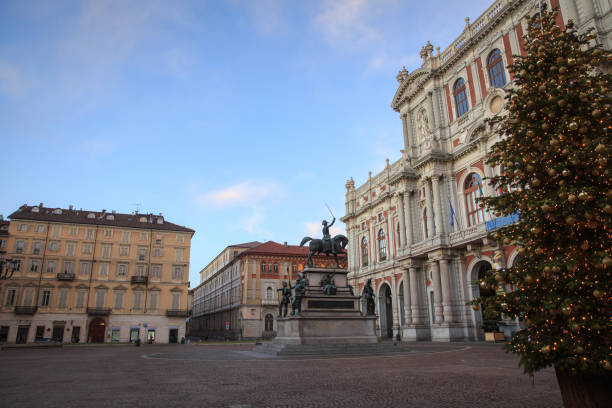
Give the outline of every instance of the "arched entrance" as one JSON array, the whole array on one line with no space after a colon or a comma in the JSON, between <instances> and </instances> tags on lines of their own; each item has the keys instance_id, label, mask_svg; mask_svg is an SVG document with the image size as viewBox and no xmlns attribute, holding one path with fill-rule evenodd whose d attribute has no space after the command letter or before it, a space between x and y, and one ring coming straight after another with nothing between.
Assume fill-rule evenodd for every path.
<instances>
[{"instance_id":1,"label":"arched entrance","mask_svg":"<svg viewBox=\"0 0 612 408\"><path fill-rule=\"evenodd\" d=\"M387 284L383 284L380 289L379 294L379 313L380 319L381 337L393 338L393 321L391 288Z\"/></svg>"},{"instance_id":2,"label":"arched entrance","mask_svg":"<svg viewBox=\"0 0 612 408\"><path fill-rule=\"evenodd\" d=\"M486 272L492 269L492 265L487 261L483 260L474 265L471 275L472 285L472 294L474 298L479 297L485 298L495 295L495 291L488 287L482 287L480 284L481 279L484 279ZM484 332L488 329L482 326L491 323L496 320L496 317L489 315L490 311L480 309L474 312L474 320L475 326L478 330L477 332L479 338L484 338Z\"/></svg>"},{"instance_id":3,"label":"arched entrance","mask_svg":"<svg viewBox=\"0 0 612 408\"><path fill-rule=\"evenodd\" d=\"M89 325L88 338L89 342L94 343L104 343L105 327L105 321L101 318L96 318L91 321Z\"/></svg>"}]
</instances>

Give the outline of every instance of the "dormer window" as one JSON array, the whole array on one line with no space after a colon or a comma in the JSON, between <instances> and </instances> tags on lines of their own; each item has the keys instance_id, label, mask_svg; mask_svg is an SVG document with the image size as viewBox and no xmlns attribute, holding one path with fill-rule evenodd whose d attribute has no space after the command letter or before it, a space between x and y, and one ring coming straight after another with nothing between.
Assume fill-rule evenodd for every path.
<instances>
[{"instance_id":1,"label":"dormer window","mask_svg":"<svg viewBox=\"0 0 612 408\"><path fill-rule=\"evenodd\" d=\"M110 221L114 220L114 215L110 214L106 216L107 221L108 220L112 220Z\"/></svg>"},{"instance_id":2,"label":"dormer window","mask_svg":"<svg viewBox=\"0 0 612 408\"><path fill-rule=\"evenodd\" d=\"M59 208L53 210L53 214L60 215L62 214L62 210Z\"/></svg>"},{"instance_id":3,"label":"dormer window","mask_svg":"<svg viewBox=\"0 0 612 408\"><path fill-rule=\"evenodd\" d=\"M164 220L163 221L163 217L158 217L157 220L157 224L163 224Z\"/></svg>"},{"instance_id":4,"label":"dormer window","mask_svg":"<svg viewBox=\"0 0 612 408\"><path fill-rule=\"evenodd\" d=\"M34 207L30 210L34 213L39 213L40 210L38 206L37 208L36 206Z\"/></svg>"},{"instance_id":5,"label":"dormer window","mask_svg":"<svg viewBox=\"0 0 612 408\"><path fill-rule=\"evenodd\" d=\"M95 217L96 217L94 213L89 213L87 216L88 219L95 219Z\"/></svg>"},{"instance_id":6,"label":"dormer window","mask_svg":"<svg viewBox=\"0 0 612 408\"><path fill-rule=\"evenodd\" d=\"M147 218L144 216L143 216L139 218L139 222L144 223L148 222L147 221Z\"/></svg>"}]
</instances>

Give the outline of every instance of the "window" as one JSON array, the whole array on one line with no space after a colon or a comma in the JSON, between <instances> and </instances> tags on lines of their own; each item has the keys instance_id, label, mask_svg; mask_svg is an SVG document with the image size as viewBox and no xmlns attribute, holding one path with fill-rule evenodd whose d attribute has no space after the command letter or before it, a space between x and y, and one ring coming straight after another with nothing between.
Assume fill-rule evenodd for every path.
<instances>
[{"instance_id":1,"label":"window","mask_svg":"<svg viewBox=\"0 0 612 408\"><path fill-rule=\"evenodd\" d=\"M120 246L120 251L119 255L122 256L128 256L129 254L129 246Z\"/></svg>"},{"instance_id":2,"label":"window","mask_svg":"<svg viewBox=\"0 0 612 408\"><path fill-rule=\"evenodd\" d=\"M380 229L378 233L378 240L379 258L382 262L382 260L386 260L387 255L386 234L384 230L385 229Z\"/></svg>"},{"instance_id":3,"label":"window","mask_svg":"<svg viewBox=\"0 0 612 408\"><path fill-rule=\"evenodd\" d=\"M86 292L82 290L77 291L75 306L77 308L83 308L84 306L85 300L85 296Z\"/></svg>"},{"instance_id":4,"label":"window","mask_svg":"<svg viewBox=\"0 0 612 408\"><path fill-rule=\"evenodd\" d=\"M147 249L146 247L138 247L138 260L141 261L146 261Z\"/></svg>"},{"instance_id":5,"label":"window","mask_svg":"<svg viewBox=\"0 0 612 408\"><path fill-rule=\"evenodd\" d=\"M25 241L21 240L17 240L15 244L15 253L24 253L25 249Z\"/></svg>"},{"instance_id":6,"label":"window","mask_svg":"<svg viewBox=\"0 0 612 408\"><path fill-rule=\"evenodd\" d=\"M136 275L139 276L146 276L146 266L144 265L136 265Z\"/></svg>"},{"instance_id":7,"label":"window","mask_svg":"<svg viewBox=\"0 0 612 408\"><path fill-rule=\"evenodd\" d=\"M22 266L24 261L21 259L17 259L14 267L15 269L15 271L20 271L22 270Z\"/></svg>"},{"instance_id":8,"label":"window","mask_svg":"<svg viewBox=\"0 0 612 408\"><path fill-rule=\"evenodd\" d=\"M172 299L171 308L175 310L178 309L180 309L180 303L181 293L179 292L173 292L172 295Z\"/></svg>"},{"instance_id":9,"label":"window","mask_svg":"<svg viewBox=\"0 0 612 408\"><path fill-rule=\"evenodd\" d=\"M459 117L466 113L469 109L467 99L467 95L465 82L463 78L459 78L455 83L453 89L454 94L457 113L457 117Z\"/></svg>"},{"instance_id":10,"label":"window","mask_svg":"<svg viewBox=\"0 0 612 408\"><path fill-rule=\"evenodd\" d=\"M184 235L182 234L176 234L176 242L179 243L184 243Z\"/></svg>"},{"instance_id":11,"label":"window","mask_svg":"<svg viewBox=\"0 0 612 408\"><path fill-rule=\"evenodd\" d=\"M487 68L489 76L490 84L493 87L502 88L506 83L502 54L499 49L494 49L489 55L487 59Z\"/></svg>"},{"instance_id":12,"label":"window","mask_svg":"<svg viewBox=\"0 0 612 408\"><path fill-rule=\"evenodd\" d=\"M368 266L368 251L369 253L368 245L368 241L366 237L363 237L361 241L361 250L362 266Z\"/></svg>"},{"instance_id":13,"label":"window","mask_svg":"<svg viewBox=\"0 0 612 408\"><path fill-rule=\"evenodd\" d=\"M158 245L162 245L163 238L163 234L156 234L155 239L155 244Z\"/></svg>"},{"instance_id":14,"label":"window","mask_svg":"<svg viewBox=\"0 0 612 408\"><path fill-rule=\"evenodd\" d=\"M147 232L140 232L139 236L139 240L142 241L146 241L148 240L148 236ZM146 218L145 221L146 223Z\"/></svg>"},{"instance_id":15,"label":"window","mask_svg":"<svg viewBox=\"0 0 612 408\"><path fill-rule=\"evenodd\" d=\"M58 238L60 234L61 230L61 228L60 226L54 225L51 230L51 234L53 238Z\"/></svg>"},{"instance_id":16,"label":"window","mask_svg":"<svg viewBox=\"0 0 612 408\"><path fill-rule=\"evenodd\" d=\"M378 220L380 223L383 219L383 215L384 214L380 213L378 215Z\"/></svg>"},{"instance_id":17,"label":"window","mask_svg":"<svg viewBox=\"0 0 612 408\"><path fill-rule=\"evenodd\" d=\"M104 237L107 238L112 238L113 234L113 230L111 229L105 229L104 232Z\"/></svg>"},{"instance_id":18,"label":"window","mask_svg":"<svg viewBox=\"0 0 612 408\"><path fill-rule=\"evenodd\" d=\"M293 264L295 265L292 265L292 274L295 275L297 274L297 265Z\"/></svg>"},{"instance_id":19,"label":"window","mask_svg":"<svg viewBox=\"0 0 612 408\"><path fill-rule=\"evenodd\" d=\"M273 331L273 325L274 319L272 314L266 314L265 319L265 331Z\"/></svg>"},{"instance_id":20,"label":"window","mask_svg":"<svg viewBox=\"0 0 612 408\"><path fill-rule=\"evenodd\" d=\"M127 276L128 272L128 265L123 263L117 265L117 269L116 274L117 277L123 277Z\"/></svg>"},{"instance_id":21,"label":"window","mask_svg":"<svg viewBox=\"0 0 612 408\"><path fill-rule=\"evenodd\" d=\"M123 231L121 241L124 243L129 243L130 239L130 232L128 231Z\"/></svg>"},{"instance_id":22,"label":"window","mask_svg":"<svg viewBox=\"0 0 612 408\"><path fill-rule=\"evenodd\" d=\"M401 238L400 225L398 222L396 230L396 236L397 236L396 240L397 242L397 246L400 247L401 245Z\"/></svg>"},{"instance_id":23,"label":"window","mask_svg":"<svg viewBox=\"0 0 612 408\"><path fill-rule=\"evenodd\" d=\"M22 224L24 223L20 224L19 223L17 230L19 232L27 232L29 229L29 225L27 224Z\"/></svg>"},{"instance_id":24,"label":"window","mask_svg":"<svg viewBox=\"0 0 612 408\"><path fill-rule=\"evenodd\" d=\"M183 249L181 248L176 248L175 251L175 260L178 262L182 261L183 257Z\"/></svg>"},{"instance_id":25,"label":"window","mask_svg":"<svg viewBox=\"0 0 612 408\"><path fill-rule=\"evenodd\" d=\"M59 251L59 241L50 241L49 244L49 251L50 251L54 252Z\"/></svg>"},{"instance_id":26,"label":"window","mask_svg":"<svg viewBox=\"0 0 612 408\"><path fill-rule=\"evenodd\" d=\"M469 226L475 225L484 222L484 210L477 201L478 198L483 196L482 187L482 178L476 173L470 173L466 179L464 185L464 192L467 217Z\"/></svg>"},{"instance_id":27,"label":"window","mask_svg":"<svg viewBox=\"0 0 612 408\"><path fill-rule=\"evenodd\" d=\"M163 256L163 252L162 248L153 248L152 252L152 256L155 257L161 257Z\"/></svg>"},{"instance_id":28,"label":"window","mask_svg":"<svg viewBox=\"0 0 612 408\"><path fill-rule=\"evenodd\" d=\"M32 288L26 288L24 292L24 297L22 302L23 306L32 306L33 297L34 289Z\"/></svg>"},{"instance_id":29,"label":"window","mask_svg":"<svg viewBox=\"0 0 612 408\"><path fill-rule=\"evenodd\" d=\"M102 248L102 258L109 259L111 256L111 245L103 245Z\"/></svg>"},{"instance_id":30,"label":"window","mask_svg":"<svg viewBox=\"0 0 612 408\"><path fill-rule=\"evenodd\" d=\"M62 273L71 274L74 272L74 262L72 261L63 261Z\"/></svg>"},{"instance_id":31,"label":"window","mask_svg":"<svg viewBox=\"0 0 612 408\"><path fill-rule=\"evenodd\" d=\"M67 303L69 291L67 288L63 288L59 290L57 307L61 309L65 309L67 307Z\"/></svg>"},{"instance_id":32,"label":"window","mask_svg":"<svg viewBox=\"0 0 612 408\"><path fill-rule=\"evenodd\" d=\"M422 216L423 221L424 237L427 238L429 237L429 234L427 220L427 210L426 207L423 211L423 218Z\"/></svg>"},{"instance_id":33,"label":"window","mask_svg":"<svg viewBox=\"0 0 612 408\"><path fill-rule=\"evenodd\" d=\"M105 298L106 290L102 289L98 289L95 293L95 307L98 308L103 308L105 305Z\"/></svg>"},{"instance_id":34,"label":"window","mask_svg":"<svg viewBox=\"0 0 612 408\"><path fill-rule=\"evenodd\" d=\"M66 248L66 256L70 256L70 257L74 256L76 244L74 243L67 243Z\"/></svg>"},{"instance_id":35,"label":"window","mask_svg":"<svg viewBox=\"0 0 612 408\"><path fill-rule=\"evenodd\" d=\"M273 300L273 289L270 287L269 286L266 290L266 299L269 300Z\"/></svg>"},{"instance_id":36,"label":"window","mask_svg":"<svg viewBox=\"0 0 612 408\"><path fill-rule=\"evenodd\" d=\"M151 268L151 277L153 278L160 279L161 277L161 265L152 265Z\"/></svg>"},{"instance_id":37,"label":"window","mask_svg":"<svg viewBox=\"0 0 612 408\"><path fill-rule=\"evenodd\" d=\"M50 303L51 297L51 291L49 290L43 290L42 297L41 296L40 306L43 307L48 307Z\"/></svg>"},{"instance_id":38,"label":"window","mask_svg":"<svg viewBox=\"0 0 612 408\"><path fill-rule=\"evenodd\" d=\"M109 214L106 216L106 220L110 220L112 221L114 220L114 216L113 214Z\"/></svg>"},{"instance_id":39,"label":"window","mask_svg":"<svg viewBox=\"0 0 612 408\"><path fill-rule=\"evenodd\" d=\"M78 228L74 226L71 226L69 229L69 235L74 236L76 236L78 232Z\"/></svg>"},{"instance_id":40,"label":"window","mask_svg":"<svg viewBox=\"0 0 612 408\"><path fill-rule=\"evenodd\" d=\"M41 261L39 260L31 260L30 262L30 266L29 271L32 272L39 272L41 264Z\"/></svg>"},{"instance_id":41,"label":"window","mask_svg":"<svg viewBox=\"0 0 612 408\"><path fill-rule=\"evenodd\" d=\"M157 310L158 298L158 291L151 291L149 294L149 309L152 310Z\"/></svg>"},{"instance_id":42,"label":"window","mask_svg":"<svg viewBox=\"0 0 612 408\"><path fill-rule=\"evenodd\" d=\"M45 231L45 225L41 224L36 224L35 228L35 232L40 233Z\"/></svg>"},{"instance_id":43,"label":"window","mask_svg":"<svg viewBox=\"0 0 612 408\"><path fill-rule=\"evenodd\" d=\"M87 229L85 239L88 240L94 240L94 229Z\"/></svg>"},{"instance_id":44,"label":"window","mask_svg":"<svg viewBox=\"0 0 612 408\"><path fill-rule=\"evenodd\" d=\"M15 304L16 294L17 293L16 289L8 289L7 292L5 301L5 305L8 306L12 306Z\"/></svg>"},{"instance_id":45,"label":"window","mask_svg":"<svg viewBox=\"0 0 612 408\"><path fill-rule=\"evenodd\" d=\"M278 263L275 262L273 266L273 268L274 274L278 274Z\"/></svg>"},{"instance_id":46,"label":"window","mask_svg":"<svg viewBox=\"0 0 612 408\"><path fill-rule=\"evenodd\" d=\"M123 307L124 291L122 290L116 290L114 296L114 309L122 309Z\"/></svg>"},{"instance_id":47,"label":"window","mask_svg":"<svg viewBox=\"0 0 612 408\"><path fill-rule=\"evenodd\" d=\"M87 216L88 219L95 219L96 215L93 213L89 213Z\"/></svg>"},{"instance_id":48,"label":"window","mask_svg":"<svg viewBox=\"0 0 612 408\"><path fill-rule=\"evenodd\" d=\"M172 278L175 279L179 280L182 279L182 267L180 266L175 266L177 265L173 266L173 273Z\"/></svg>"},{"instance_id":49,"label":"window","mask_svg":"<svg viewBox=\"0 0 612 408\"><path fill-rule=\"evenodd\" d=\"M103 262L99 264L99 276L103 278L107 278L108 277L109 269L109 263L105 262Z\"/></svg>"},{"instance_id":50,"label":"window","mask_svg":"<svg viewBox=\"0 0 612 408\"><path fill-rule=\"evenodd\" d=\"M37 255L41 254L42 252L42 242L38 241L37 241L33 243L32 248L32 254Z\"/></svg>"},{"instance_id":51,"label":"window","mask_svg":"<svg viewBox=\"0 0 612 408\"><path fill-rule=\"evenodd\" d=\"M92 244L88 244L86 243L82 245L82 253L85 254L91 254L92 252Z\"/></svg>"},{"instance_id":52,"label":"window","mask_svg":"<svg viewBox=\"0 0 612 408\"><path fill-rule=\"evenodd\" d=\"M46 272L49 273L55 273L56 267L56 260L48 260L47 263L46 268Z\"/></svg>"},{"instance_id":53,"label":"window","mask_svg":"<svg viewBox=\"0 0 612 408\"><path fill-rule=\"evenodd\" d=\"M89 275L89 274L91 270L91 263L89 262L80 262L79 267L79 274L82 275Z\"/></svg>"}]
</instances>

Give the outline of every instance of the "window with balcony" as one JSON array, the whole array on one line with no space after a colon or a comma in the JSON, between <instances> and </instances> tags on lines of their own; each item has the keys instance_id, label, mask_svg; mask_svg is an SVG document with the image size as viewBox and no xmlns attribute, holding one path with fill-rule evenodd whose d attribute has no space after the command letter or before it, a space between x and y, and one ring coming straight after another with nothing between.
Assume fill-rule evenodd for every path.
<instances>
[{"instance_id":1,"label":"window with balcony","mask_svg":"<svg viewBox=\"0 0 612 408\"><path fill-rule=\"evenodd\" d=\"M179 292L172 292L171 299L171 309L175 309L174 310L180 309L181 303L181 293Z\"/></svg>"},{"instance_id":2,"label":"window with balcony","mask_svg":"<svg viewBox=\"0 0 612 408\"><path fill-rule=\"evenodd\" d=\"M62 273L69 274L73 274L74 272L74 262L72 261L64 261L62 267Z\"/></svg>"},{"instance_id":3,"label":"window with balcony","mask_svg":"<svg viewBox=\"0 0 612 408\"><path fill-rule=\"evenodd\" d=\"M369 251L368 246L368 241L366 237L363 237L361 241L361 254L362 266L368 266L368 255Z\"/></svg>"},{"instance_id":4,"label":"window with balcony","mask_svg":"<svg viewBox=\"0 0 612 408\"><path fill-rule=\"evenodd\" d=\"M386 260L387 256L386 234L384 230L384 229L381 228L378 233L378 242L379 258L381 261Z\"/></svg>"},{"instance_id":5,"label":"window with balcony","mask_svg":"<svg viewBox=\"0 0 612 408\"><path fill-rule=\"evenodd\" d=\"M469 108L467 97L467 93L465 81L461 77L454 83L453 90L455 101L457 113L457 118L468 112Z\"/></svg>"},{"instance_id":6,"label":"window with balcony","mask_svg":"<svg viewBox=\"0 0 612 408\"><path fill-rule=\"evenodd\" d=\"M488 71L490 84L492 87L503 88L506 83L502 53L499 49L494 49L489 55L487 59L487 69Z\"/></svg>"},{"instance_id":7,"label":"window with balcony","mask_svg":"<svg viewBox=\"0 0 612 408\"><path fill-rule=\"evenodd\" d=\"M98 308L104 308L105 306L105 300L106 290L102 289L98 289L95 293L95 307Z\"/></svg>"},{"instance_id":8,"label":"window with balcony","mask_svg":"<svg viewBox=\"0 0 612 408\"><path fill-rule=\"evenodd\" d=\"M136 265L136 276L145 276L146 274L146 266L144 265Z\"/></svg>"},{"instance_id":9,"label":"window with balcony","mask_svg":"<svg viewBox=\"0 0 612 408\"><path fill-rule=\"evenodd\" d=\"M273 289L271 287L267 287L266 292L266 299L269 300L273 300Z\"/></svg>"},{"instance_id":10,"label":"window with balcony","mask_svg":"<svg viewBox=\"0 0 612 408\"><path fill-rule=\"evenodd\" d=\"M483 196L482 185L482 177L476 173L470 173L467 177L464 183L464 193L468 226L476 225L484 222L484 209L479 205L478 199Z\"/></svg>"}]
</instances>

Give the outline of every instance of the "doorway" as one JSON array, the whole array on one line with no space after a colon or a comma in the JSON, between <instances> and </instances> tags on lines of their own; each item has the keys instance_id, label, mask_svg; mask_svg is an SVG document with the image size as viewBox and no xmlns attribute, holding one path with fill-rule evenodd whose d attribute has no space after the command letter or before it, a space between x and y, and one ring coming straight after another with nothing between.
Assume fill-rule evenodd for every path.
<instances>
[{"instance_id":1,"label":"doorway","mask_svg":"<svg viewBox=\"0 0 612 408\"><path fill-rule=\"evenodd\" d=\"M105 323L103 319L99 318L94 318L90 323L89 328L89 332L88 339L89 337L89 342L94 343L104 343L105 327Z\"/></svg>"},{"instance_id":2,"label":"doorway","mask_svg":"<svg viewBox=\"0 0 612 408\"><path fill-rule=\"evenodd\" d=\"M18 326L18 329L16 337L16 343L19 344L23 344L27 343L27 339L29 330L29 326L25 325L23 326Z\"/></svg>"},{"instance_id":3,"label":"doorway","mask_svg":"<svg viewBox=\"0 0 612 408\"><path fill-rule=\"evenodd\" d=\"M174 344L178 343L178 329L170 329L169 332L169 343Z\"/></svg>"},{"instance_id":4,"label":"doorway","mask_svg":"<svg viewBox=\"0 0 612 408\"><path fill-rule=\"evenodd\" d=\"M74 343L78 343L80 340L80 326L73 326L72 333L71 342Z\"/></svg>"},{"instance_id":5,"label":"doorway","mask_svg":"<svg viewBox=\"0 0 612 408\"><path fill-rule=\"evenodd\" d=\"M381 337L392 338L393 336L393 314L391 290L387 284L384 284L380 290L379 301L380 319L381 333Z\"/></svg>"},{"instance_id":6,"label":"doorway","mask_svg":"<svg viewBox=\"0 0 612 408\"><path fill-rule=\"evenodd\" d=\"M62 343L63 343L64 333L64 325L54 325L53 330L52 339L57 342Z\"/></svg>"}]
</instances>

